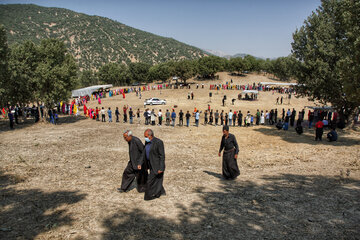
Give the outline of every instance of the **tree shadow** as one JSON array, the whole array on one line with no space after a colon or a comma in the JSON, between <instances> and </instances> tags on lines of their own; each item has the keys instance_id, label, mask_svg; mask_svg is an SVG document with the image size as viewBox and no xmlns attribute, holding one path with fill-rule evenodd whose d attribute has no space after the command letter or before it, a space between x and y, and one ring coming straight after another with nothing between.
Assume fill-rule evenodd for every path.
<instances>
[{"instance_id":1,"label":"tree shadow","mask_svg":"<svg viewBox=\"0 0 360 240\"><path fill-rule=\"evenodd\" d=\"M180 203L174 205L180 211L175 220L151 215L145 211L138 208L131 210L121 210L117 213L104 220L103 225L106 230L102 239L358 239L360 232L360 181L352 179L341 179L337 177L329 177L314 175L302 175L284 174L273 176L266 176L261 179L261 185L251 181L220 181L221 191L209 191L202 186L194 190L200 200L194 202L187 206Z\"/></svg>"},{"instance_id":2,"label":"tree shadow","mask_svg":"<svg viewBox=\"0 0 360 240\"><path fill-rule=\"evenodd\" d=\"M45 124L48 124L48 126L52 126L49 122L48 118L46 121L41 119L39 122L35 123L33 119L29 118L21 122L20 121L17 125L14 121L14 129L10 129L10 125L9 120L3 119L0 120L0 132L2 132L13 131L30 127L36 124L44 124L44 126L46 126ZM85 116L79 115L81 116L76 116L72 115L68 116L60 115L58 122L57 120L57 125L69 124L73 123L87 119Z\"/></svg>"},{"instance_id":3,"label":"tree shadow","mask_svg":"<svg viewBox=\"0 0 360 240\"><path fill-rule=\"evenodd\" d=\"M343 130L338 131L339 134L338 141L334 142L328 142L326 136L330 130L324 130L323 139L322 141L315 141L315 128L310 131L306 130L301 135L297 134L295 130L289 128L289 131L279 130L274 127L260 127L258 128L254 128L253 130L260 133L270 136L276 136L280 137L285 141L291 143L304 143L313 145L317 145L322 144L322 145L343 146L347 146L360 145L360 140L352 137L346 136L346 134Z\"/></svg>"},{"instance_id":4,"label":"tree shadow","mask_svg":"<svg viewBox=\"0 0 360 240\"><path fill-rule=\"evenodd\" d=\"M87 194L81 194L77 191L66 191L46 192L36 189L16 190L14 185L26 180L21 177L5 173L1 171L0 172L0 239L32 239L41 233L46 232L65 225L71 225L74 220L67 210L68 205L74 204L84 199Z\"/></svg>"}]
</instances>

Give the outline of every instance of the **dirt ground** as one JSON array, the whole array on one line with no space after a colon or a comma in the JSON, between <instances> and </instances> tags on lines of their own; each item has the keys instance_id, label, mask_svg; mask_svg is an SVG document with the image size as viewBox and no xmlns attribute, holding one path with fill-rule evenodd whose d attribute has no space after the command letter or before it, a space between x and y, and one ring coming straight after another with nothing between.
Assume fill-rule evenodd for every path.
<instances>
[{"instance_id":1,"label":"dirt ground","mask_svg":"<svg viewBox=\"0 0 360 240\"><path fill-rule=\"evenodd\" d=\"M154 134L165 142L166 166L164 185L167 195L152 201L144 201L143 196L134 189L126 193L119 193L122 173L128 161L128 146L122 137L123 130L130 129L143 141L143 132L148 127L142 124L100 123L84 117L61 117L60 124L55 126L47 123L32 124L28 122L17 126L13 131L8 130L8 123L2 120L0 128L0 239L360 239L360 132L351 129L339 130L339 141L334 143L314 141L314 131L306 129L300 137L292 128L288 131L278 130L273 126L233 127L229 131L235 135L240 147L238 162L241 174L235 181L221 180L221 158L217 156L222 134L221 127L201 125L188 127L153 126ZM298 111L312 103L302 98L292 98L290 104L284 98L284 105L275 105L276 99L280 94L268 92L260 92L258 101L237 101L231 106L229 99L236 98L238 91L226 90L215 91L210 104L208 85L211 81L205 81L205 89L191 87L195 96L194 100L187 100L188 89L155 91L144 92L141 100L132 92L124 99L120 96L103 99L101 106L115 108L127 104L134 108L143 110L143 100L152 96L167 99L167 105L152 107L157 111L160 107L163 111L177 105L176 111L199 109L204 111L209 103L213 109L250 111L294 108ZM245 77L235 77L221 72L219 82L233 81L242 84L272 80L260 75L249 75ZM227 106L221 107L221 99L224 94L228 96ZM88 106L99 106L95 101Z\"/></svg>"}]
</instances>

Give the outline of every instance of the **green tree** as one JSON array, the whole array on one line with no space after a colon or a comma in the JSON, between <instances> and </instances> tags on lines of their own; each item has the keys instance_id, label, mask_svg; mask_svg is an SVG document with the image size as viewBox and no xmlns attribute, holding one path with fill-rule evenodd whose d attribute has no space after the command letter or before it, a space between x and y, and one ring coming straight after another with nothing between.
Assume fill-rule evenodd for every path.
<instances>
[{"instance_id":1,"label":"green tree","mask_svg":"<svg viewBox=\"0 0 360 240\"><path fill-rule=\"evenodd\" d=\"M10 76L9 81L7 85L7 101L13 105L17 104L24 105L36 101L36 95L38 91L38 87L39 83L37 81L36 75L35 73L40 61L40 57L38 52L38 48L32 41L27 41L22 44L16 44L11 47L9 63Z\"/></svg>"},{"instance_id":2,"label":"green tree","mask_svg":"<svg viewBox=\"0 0 360 240\"><path fill-rule=\"evenodd\" d=\"M138 63L130 63L129 66L129 70L132 82L148 82L149 80L149 70L151 66L151 65L146 63L140 62L136 62Z\"/></svg>"},{"instance_id":3,"label":"green tree","mask_svg":"<svg viewBox=\"0 0 360 240\"><path fill-rule=\"evenodd\" d=\"M261 69L261 59L258 59L250 55L246 55L244 58L245 66L245 71L253 72L254 71L259 72Z\"/></svg>"},{"instance_id":4,"label":"green tree","mask_svg":"<svg viewBox=\"0 0 360 240\"><path fill-rule=\"evenodd\" d=\"M227 69L231 72L238 72L238 74L240 74L244 71L246 66L245 65L243 58L239 57L235 57L237 58L231 58L229 61L229 69Z\"/></svg>"},{"instance_id":5,"label":"green tree","mask_svg":"<svg viewBox=\"0 0 360 240\"><path fill-rule=\"evenodd\" d=\"M291 61L290 57L280 57L276 59L271 61L270 64L270 70L273 75L283 81L290 79L292 71Z\"/></svg>"},{"instance_id":6,"label":"green tree","mask_svg":"<svg viewBox=\"0 0 360 240\"><path fill-rule=\"evenodd\" d=\"M169 65L165 63L161 64L158 64L151 67L150 66L149 73L149 78L152 80L150 81L156 80L160 80L163 82L164 82L171 77L171 74Z\"/></svg>"},{"instance_id":7,"label":"green tree","mask_svg":"<svg viewBox=\"0 0 360 240\"><path fill-rule=\"evenodd\" d=\"M8 69L9 53L9 49L7 43L6 31L3 25L0 25L0 105L6 104L5 100L6 94L6 89L9 82L9 73Z\"/></svg>"},{"instance_id":8,"label":"green tree","mask_svg":"<svg viewBox=\"0 0 360 240\"><path fill-rule=\"evenodd\" d=\"M120 86L121 85L126 85L130 83L130 78L129 71L126 65L122 64L113 63L110 63L103 65L99 70L97 74L98 80L103 83L116 85Z\"/></svg>"},{"instance_id":9,"label":"green tree","mask_svg":"<svg viewBox=\"0 0 360 240\"><path fill-rule=\"evenodd\" d=\"M309 16L302 27L296 30L293 35L292 52L297 61L293 66L295 75L300 85L297 90L301 95L308 96L312 100L317 100L325 104L330 103L338 110L342 119L348 119L351 114L360 104L359 98L360 84L359 72L360 60L359 56L360 46L359 22L360 10L360 1L348 0L339 1L335 0L323 0L321 6Z\"/></svg>"},{"instance_id":10,"label":"green tree","mask_svg":"<svg viewBox=\"0 0 360 240\"><path fill-rule=\"evenodd\" d=\"M186 81L191 78L195 76L196 72L194 61L188 60L184 60L177 62L175 65L175 75L178 77L186 84Z\"/></svg>"},{"instance_id":11,"label":"green tree","mask_svg":"<svg viewBox=\"0 0 360 240\"><path fill-rule=\"evenodd\" d=\"M224 62L222 59L222 58L214 56L207 56L209 57L204 57L199 59L198 62L198 74L204 78L214 78L216 73L220 71L223 71L225 66L224 67Z\"/></svg>"},{"instance_id":12,"label":"green tree","mask_svg":"<svg viewBox=\"0 0 360 240\"><path fill-rule=\"evenodd\" d=\"M67 101L71 95L71 90L74 89L77 84L77 72L78 68L72 55L68 53L67 49L62 41L55 39L42 40L38 48L39 59L39 63L35 71L36 87L35 97L38 102L43 102L47 108L53 107L55 103L62 101Z\"/></svg>"},{"instance_id":13,"label":"green tree","mask_svg":"<svg viewBox=\"0 0 360 240\"><path fill-rule=\"evenodd\" d=\"M79 82L79 87L86 87L99 84L98 79L94 71L90 70L84 70L79 73L79 79L78 84Z\"/></svg>"}]
</instances>

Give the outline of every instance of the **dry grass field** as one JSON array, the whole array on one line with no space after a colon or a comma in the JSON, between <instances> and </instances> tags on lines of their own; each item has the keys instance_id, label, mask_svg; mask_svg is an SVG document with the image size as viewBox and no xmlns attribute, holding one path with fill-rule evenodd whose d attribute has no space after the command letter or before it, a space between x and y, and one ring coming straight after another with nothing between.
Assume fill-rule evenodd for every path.
<instances>
[{"instance_id":1,"label":"dry grass field","mask_svg":"<svg viewBox=\"0 0 360 240\"><path fill-rule=\"evenodd\" d=\"M307 239L360 239L360 133L352 129L339 130L339 141L334 143L314 141L314 131L306 128L300 137L292 127L289 131L277 130L274 126L232 127L229 131L235 135L240 147L238 162L241 174L235 181L221 180L221 158L217 156L222 134L221 127L203 126L203 118L199 127L153 126L154 134L165 142L166 166L164 185L167 195L152 201L144 201L143 196L134 189L126 193L119 193L122 173L128 161L128 146L122 137L123 130L130 129L142 140L145 124L103 123L80 117L61 117L59 125L26 123L16 126L16 130L8 131L8 122L1 121L0 130L0 239ZM164 111L177 105L176 112L196 109L205 110L209 103L213 109L250 111L289 108L299 110L313 103L303 98L292 98L290 104L274 105L279 94L270 92L260 92L258 101L235 101L235 105L230 105L230 99L236 98L238 90L221 90L214 94L210 104L208 85L214 81L204 81L205 89L192 87L195 96L194 100L187 100L188 89L154 91L144 92L141 100L130 92L124 100L121 96L103 99L101 106L114 108L126 105L143 110L143 100L152 96L167 99L167 105L153 107L156 111L160 108ZM219 82L226 82L232 78L235 83L244 84L271 80L261 75L249 75L245 77L236 77L221 73ZM220 101L225 93L228 98L227 105L223 108ZM99 106L94 100L87 106L92 107Z\"/></svg>"}]
</instances>

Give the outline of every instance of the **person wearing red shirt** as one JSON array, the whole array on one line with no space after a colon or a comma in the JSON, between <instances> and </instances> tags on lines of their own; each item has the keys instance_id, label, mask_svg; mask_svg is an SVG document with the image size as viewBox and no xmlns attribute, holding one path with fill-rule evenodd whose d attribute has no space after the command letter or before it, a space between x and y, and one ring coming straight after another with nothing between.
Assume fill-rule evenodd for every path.
<instances>
[{"instance_id":1,"label":"person wearing red shirt","mask_svg":"<svg viewBox=\"0 0 360 240\"><path fill-rule=\"evenodd\" d=\"M320 120L315 124L316 132L315 141L320 140L321 142L322 138L323 132L324 123Z\"/></svg>"}]
</instances>

